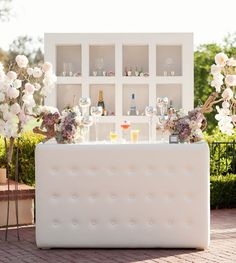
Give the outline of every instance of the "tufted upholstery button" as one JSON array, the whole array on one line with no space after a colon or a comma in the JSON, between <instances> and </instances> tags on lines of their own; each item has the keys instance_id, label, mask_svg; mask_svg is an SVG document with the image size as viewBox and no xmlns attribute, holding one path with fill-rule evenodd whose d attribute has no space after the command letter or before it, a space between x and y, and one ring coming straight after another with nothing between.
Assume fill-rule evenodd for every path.
<instances>
[{"instance_id":1,"label":"tufted upholstery button","mask_svg":"<svg viewBox=\"0 0 236 263\"><path fill-rule=\"evenodd\" d=\"M134 193L130 193L129 196L129 200L133 201L134 199L135 201L136 195Z\"/></svg>"},{"instance_id":2,"label":"tufted upholstery button","mask_svg":"<svg viewBox=\"0 0 236 263\"><path fill-rule=\"evenodd\" d=\"M71 195L71 199L74 201L77 200L79 196L77 195L79 194L74 193Z\"/></svg>"},{"instance_id":3,"label":"tufted upholstery button","mask_svg":"<svg viewBox=\"0 0 236 263\"><path fill-rule=\"evenodd\" d=\"M136 220L135 219L131 219L129 223L131 226L135 226L136 222Z\"/></svg>"},{"instance_id":4,"label":"tufted upholstery button","mask_svg":"<svg viewBox=\"0 0 236 263\"><path fill-rule=\"evenodd\" d=\"M117 221L114 219L113 218L110 222L111 225L113 226L117 225Z\"/></svg>"},{"instance_id":5,"label":"tufted upholstery button","mask_svg":"<svg viewBox=\"0 0 236 263\"><path fill-rule=\"evenodd\" d=\"M58 167L52 167L50 173L52 176L56 176L59 170Z\"/></svg>"},{"instance_id":6,"label":"tufted upholstery button","mask_svg":"<svg viewBox=\"0 0 236 263\"><path fill-rule=\"evenodd\" d=\"M154 194L152 193L148 193L147 196L148 201L149 200L153 200L154 198Z\"/></svg>"},{"instance_id":7,"label":"tufted upholstery button","mask_svg":"<svg viewBox=\"0 0 236 263\"><path fill-rule=\"evenodd\" d=\"M60 221L56 219L53 220L53 225L54 227L58 227L60 225Z\"/></svg>"},{"instance_id":8,"label":"tufted upholstery button","mask_svg":"<svg viewBox=\"0 0 236 263\"><path fill-rule=\"evenodd\" d=\"M116 194L111 194L110 197L113 201L114 200L117 198Z\"/></svg>"},{"instance_id":9,"label":"tufted upholstery button","mask_svg":"<svg viewBox=\"0 0 236 263\"><path fill-rule=\"evenodd\" d=\"M72 225L75 227L78 226L79 223L77 219L73 219L72 221Z\"/></svg>"},{"instance_id":10,"label":"tufted upholstery button","mask_svg":"<svg viewBox=\"0 0 236 263\"><path fill-rule=\"evenodd\" d=\"M148 221L148 225L151 226L155 225L154 224L154 220L153 219L149 219Z\"/></svg>"},{"instance_id":11,"label":"tufted upholstery button","mask_svg":"<svg viewBox=\"0 0 236 263\"><path fill-rule=\"evenodd\" d=\"M91 222L92 227L93 226L97 225L97 220L96 219L92 219Z\"/></svg>"},{"instance_id":12,"label":"tufted upholstery button","mask_svg":"<svg viewBox=\"0 0 236 263\"><path fill-rule=\"evenodd\" d=\"M95 192L91 194L91 198L92 200L96 200L98 198L98 194Z\"/></svg>"},{"instance_id":13,"label":"tufted upholstery button","mask_svg":"<svg viewBox=\"0 0 236 263\"><path fill-rule=\"evenodd\" d=\"M54 193L52 195L52 199L54 200L58 199L59 195L60 194Z\"/></svg>"}]
</instances>

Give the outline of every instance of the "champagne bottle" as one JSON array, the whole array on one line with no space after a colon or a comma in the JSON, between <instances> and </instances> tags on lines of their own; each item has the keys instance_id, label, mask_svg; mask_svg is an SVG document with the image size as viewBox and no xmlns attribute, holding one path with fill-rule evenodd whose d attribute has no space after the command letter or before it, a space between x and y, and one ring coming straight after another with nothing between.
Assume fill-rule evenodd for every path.
<instances>
[{"instance_id":1,"label":"champagne bottle","mask_svg":"<svg viewBox=\"0 0 236 263\"><path fill-rule=\"evenodd\" d=\"M135 98L135 94L133 93L131 97L130 111L130 115L133 116L137 115L136 106Z\"/></svg>"},{"instance_id":2,"label":"champagne bottle","mask_svg":"<svg viewBox=\"0 0 236 263\"><path fill-rule=\"evenodd\" d=\"M99 97L97 106L101 106L103 110L102 115L103 116L104 116L105 110L105 104L103 98L103 92L101 89L99 92Z\"/></svg>"}]
</instances>

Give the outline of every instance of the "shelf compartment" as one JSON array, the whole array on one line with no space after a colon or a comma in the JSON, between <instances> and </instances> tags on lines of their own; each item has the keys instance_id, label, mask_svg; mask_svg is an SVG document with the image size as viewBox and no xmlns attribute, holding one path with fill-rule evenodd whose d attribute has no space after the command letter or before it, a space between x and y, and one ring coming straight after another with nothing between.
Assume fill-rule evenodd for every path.
<instances>
[{"instance_id":1,"label":"shelf compartment","mask_svg":"<svg viewBox=\"0 0 236 263\"><path fill-rule=\"evenodd\" d=\"M66 107L72 107L74 102L76 106L77 105L78 105L80 97L81 97L82 93L82 87L80 84L74 85L76 84L70 85L65 85L59 84L61 85L57 85L57 106L60 111L61 111Z\"/></svg>"},{"instance_id":2,"label":"shelf compartment","mask_svg":"<svg viewBox=\"0 0 236 263\"><path fill-rule=\"evenodd\" d=\"M139 131L139 140L137 141L148 141L149 130L149 126L148 123L132 123L131 121L131 125L130 128L126 131L122 131L122 136L125 140L130 141L130 132L131 130L135 130L138 129Z\"/></svg>"},{"instance_id":3,"label":"shelf compartment","mask_svg":"<svg viewBox=\"0 0 236 263\"><path fill-rule=\"evenodd\" d=\"M145 108L149 103L149 86L146 84L124 84L123 87L123 115L127 115L128 110L129 112L132 94L133 92L135 95L135 97L136 107L139 112L140 117L141 116L144 115Z\"/></svg>"},{"instance_id":4,"label":"shelf compartment","mask_svg":"<svg viewBox=\"0 0 236 263\"><path fill-rule=\"evenodd\" d=\"M149 52L148 45L123 45L123 76L126 76L125 71L126 67L129 70L131 67L134 72L136 68L136 66L139 71L142 67L142 69L145 74L145 72L149 73Z\"/></svg>"},{"instance_id":5,"label":"shelf compartment","mask_svg":"<svg viewBox=\"0 0 236 263\"><path fill-rule=\"evenodd\" d=\"M113 72L115 75L115 45L90 45L89 50L89 74L90 76L94 76L93 72L95 71L97 72L97 76L103 76L103 71L106 71L106 73Z\"/></svg>"},{"instance_id":6,"label":"shelf compartment","mask_svg":"<svg viewBox=\"0 0 236 263\"><path fill-rule=\"evenodd\" d=\"M182 46L180 45L157 45L156 48L156 75L159 76L170 76L182 76Z\"/></svg>"},{"instance_id":7,"label":"shelf compartment","mask_svg":"<svg viewBox=\"0 0 236 263\"><path fill-rule=\"evenodd\" d=\"M115 113L115 85L113 84L91 84L89 87L90 99L91 97L92 106L97 106L99 95L99 90L102 90L103 92L104 101L106 110L108 111L108 115L111 115L112 112Z\"/></svg>"},{"instance_id":8,"label":"shelf compartment","mask_svg":"<svg viewBox=\"0 0 236 263\"><path fill-rule=\"evenodd\" d=\"M58 45L56 48L56 72L57 76L63 76L63 72L65 71L64 64L65 63L67 63L66 68L66 72L67 72L66 76L69 76L69 70L68 63L71 63L71 69L73 77L76 73L77 75L81 74L81 59L82 55L81 54L82 50L81 49L81 45Z\"/></svg>"},{"instance_id":9,"label":"shelf compartment","mask_svg":"<svg viewBox=\"0 0 236 263\"><path fill-rule=\"evenodd\" d=\"M106 123L98 122L97 126L97 130L98 140L100 141L104 141L104 140L108 141L110 140L109 136L111 131L115 132L116 131L116 127L115 123ZM91 141L95 141L95 128L93 124L90 128L90 139Z\"/></svg>"},{"instance_id":10,"label":"shelf compartment","mask_svg":"<svg viewBox=\"0 0 236 263\"><path fill-rule=\"evenodd\" d=\"M174 108L178 110L182 108L182 85L180 84L157 84L156 87L156 96L159 97L168 97L169 101L169 105L168 106L170 105L170 100L172 100L172 104Z\"/></svg>"}]
</instances>

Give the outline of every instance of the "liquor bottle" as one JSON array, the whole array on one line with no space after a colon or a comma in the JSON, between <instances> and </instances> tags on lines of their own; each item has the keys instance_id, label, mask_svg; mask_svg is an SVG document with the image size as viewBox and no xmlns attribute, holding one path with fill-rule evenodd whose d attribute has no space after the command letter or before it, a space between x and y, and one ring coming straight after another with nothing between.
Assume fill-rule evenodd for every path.
<instances>
[{"instance_id":1,"label":"liquor bottle","mask_svg":"<svg viewBox=\"0 0 236 263\"><path fill-rule=\"evenodd\" d=\"M174 109L172 100L170 100L170 104L168 108L167 114L169 115L173 115L175 111L175 109Z\"/></svg>"},{"instance_id":2,"label":"liquor bottle","mask_svg":"<svg viewBox=\"0 0 236 263\"><path fill-rule=\"evenodd\" d=\"M103 107L101 108L103 109L102 116L104 116L105 110L105 104L103 98L103 92L101 89L99 92L99 97L97 106Z\"/></svg>"},{"instance_id":3,"label":"liquor bottle","mask_svg":"<svg viewBox=\"0 0 236 263\"><path fill-rule=\"evenodd\" d=\"M133 93L131 97L130 111L130 115L133 116L137 115L136 105L135 100L135 94Z\"/></svg>"}]
</instances>

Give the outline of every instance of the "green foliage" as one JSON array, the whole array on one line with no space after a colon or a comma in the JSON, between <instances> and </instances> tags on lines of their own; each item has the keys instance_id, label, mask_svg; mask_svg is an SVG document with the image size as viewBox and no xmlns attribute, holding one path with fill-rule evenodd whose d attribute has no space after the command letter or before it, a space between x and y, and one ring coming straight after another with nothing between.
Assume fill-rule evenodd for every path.
<instances>
[{"instance_id":1,"label":"green foliage","mask_svg":"<svg viewBox=\"0 0 236 263\"><path fill-rule=\"evenodd\" d=\"M221 52L225 52L229 57L236 56L236 33L232 35L228 34L224 39L222 46L218 44L212 43L214 44L206 44L200 45L197 49L194 54L194 103L196 107L200 99L204 103L208 97L210 93L215 90L210 85L212 78L210 75L210 70L211 66L214 62L214 58L217 53ZM214 108L214 111L206 115L207 120L208 124L207 131L210 132L216 127L217 123L215 119L216 110Z\"/></svg>"},{"instance_id":2,"label":"green foliage","mask_svg":"<svg viewBox=\"0 0 236 263\"><path fill-rule=\"evenodd\" d=\"M205 134L205 138L209 145L210 149L210 174L213 175L217 175L219 174L224 175L232 172L232 167L233 145L223 144L220 145L220 147L216 145L212 145L213 142L231 142L236 141L236 132L231 136L226 135L221 133L217 127L212 133L211 135Z\"/></svg>"},{"instance_id":3,"label":"green foliage","mask_svg":"<svg viewBox=\"0 0 236 263\"><path fill-rule=\"evenodd\" d=\"M35 183L35 155L34 153L36 145L41 142L44 137L40 135L36 134L32 132L27 132L23 134L22 135L19 140L19 181L29 185L34 185ZM1 137L0 144L0 160L4 160L5 156L4 142L2 138ZM15 166L14 168L15 159L13 159L13 166L12 164L11 169L12 179L14 176L14 172ZM17 143L17 140L15 140L15 147ZM15 156L15 153L12 155Z\"/></svg>"},{"instance_id":4,"label":"green foliage","mask_svg":"<svg viewBox=\"0 0 236 263\"><path fill-rule=\"evenodd\" d=\"M210 198L211 208L231 208L236 207L236 175L234 174L229 174L225 176L211 176L210 181L211 182L210 189Z\"/></svg>"}]
</instances>

